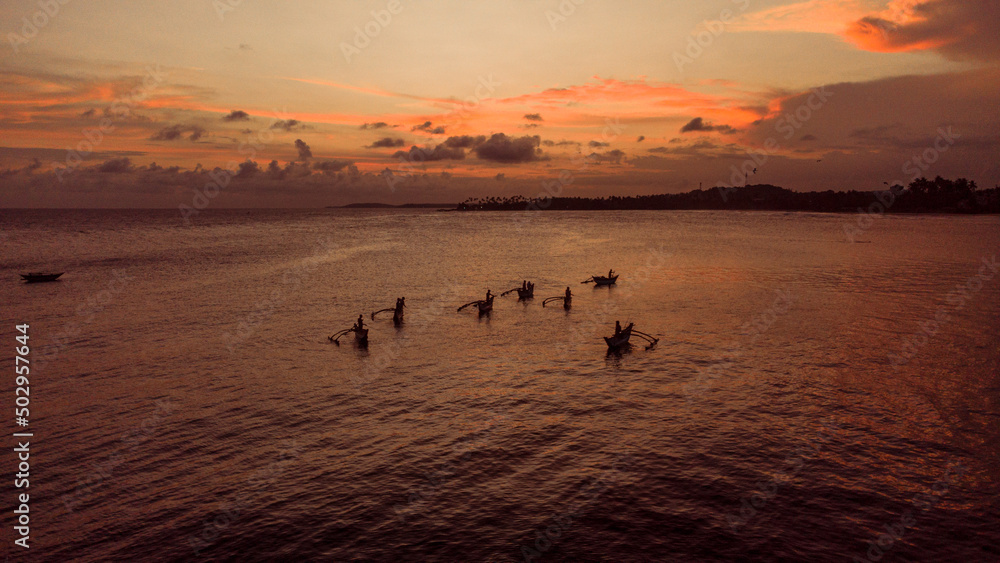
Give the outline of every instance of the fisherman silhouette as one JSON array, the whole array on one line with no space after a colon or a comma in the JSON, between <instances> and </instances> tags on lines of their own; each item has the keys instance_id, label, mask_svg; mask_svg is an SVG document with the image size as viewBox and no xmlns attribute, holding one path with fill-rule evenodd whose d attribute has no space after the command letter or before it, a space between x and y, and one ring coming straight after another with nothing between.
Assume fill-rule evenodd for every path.
<instances>
[{"instance_id":1,"label":"fisherman silhouette","mask_svg":"<svg viewBox=\"0 0 1000 563\"><path fill-rule=\"evenodd\" d=\"M620 322L616 320L615 327L615 331L614 335L616 336L620 335L622 331L621 327Z\"/></svg>"},{"instance_id":2,"label":"fisherman silhouette","mask_svg":"<svg viewBox=\"0 0 1000 563\"><path fill-rule=\"evenodd\" d=\"M614 274L614 273L613 269L611 269L608 274L608 278L612 278Z\"/></svg>"},{"instance_id":3,"label":"fisherman silhouette","mask_svg":"<svg viewBox=\"0 0 1000 563\"><path fill-rule=\"evenodd\" d=\"M572 296L572 294L568 285L565 291L565 297L567 300L571 298Z\"/></svg>"},{"instance_id":4,"label":"fisherman silhouette","mask_svg":"<svg viewBox=\"0 0 1000 563\"><path fill-rule=\"evenodd\" d=\"M353 329L355 331L359 332L364 329L363 328L364 323L363 322L363 314L359 315L358 319Z\"/></svg>"}]
</instances>

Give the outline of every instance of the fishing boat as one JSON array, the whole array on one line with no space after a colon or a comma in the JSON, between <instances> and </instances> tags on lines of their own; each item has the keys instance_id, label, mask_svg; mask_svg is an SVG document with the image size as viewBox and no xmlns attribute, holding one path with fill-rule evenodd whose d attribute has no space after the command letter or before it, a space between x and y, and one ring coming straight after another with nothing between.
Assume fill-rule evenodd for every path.
<instances>
[{"instance_id":1,"label":"fishing boat","mask_svg":"<svg viewBox=\"0 0 1000 563\"><path fill-rule=\"evenodd\" d=\"M368 345L368 337L369 329L361 329L359 330L354 330L355 336L355 341L358 346L364 347Z\"/></svg>"},{"instance_id":2,"label":"fishing boat","mask_svg":"<svg viewBox=\"0 0 1000 563\"><path fill-rule=\"evenodd\" d=\"M396 326L400 326L402 323L404 315L405 302L405 298L398 298L395 307L391 308L388 308L372 312L370 317L373 321L379 313L388 312L393 312L393 322Z\"/></svg>"},{"instance_id":3,"label":"fishing boat","mask_svg":"<svg viewBox=\"0 0 1000 563\"><path fill-rule=\"evenodd\" d=\"M516 292L520 300L532 299L534 295L534 283L524 281L521 287L519 287L505 291L499 295L503 297L511 293Z\"/></svg>"},{"instance_id":4,"label":"fishing boat","mask_svg":"<svg viewBox=\"0 0 1000 563\"><path fill-rule=\"evenodd\" d=\"M495 297L488 289L486 299L480 300L472 301L461 306L457 309L460 312L467 307L476 306L481 315L489 312L493 309L493 304Z\"/></svg>"},{"instance_id":5,"label":"fishing boat","mask_svg":"<svg viewBox=\"0 0 1000 563\"><path fill-rule=\"evenodd\" d=\"M634 324L629 322L628 326L619 333L611 337L604 337L604 339L610 349L619 349L628 346Z\"/></svg>"},{"instance_id":6,"label":"fishing boat","mask_svg":"<svg viewBox=\"0 0 1000 563\"><path fill-rule=\"evenodd\" d=\"M26 274L20 274L23 280L27 283L32 283L56 281L64 272L56 273L51 273L31 272Z\"/></svg>"},{"instance_id":7,"label":"fishing boat","mask_svg":"<svg viewBox=\"0 0 1000 563\"><path fill-rule=\"evenodd\" d=\"M490 296L488 299L479 301L477 302L477 306L480 314L484 314L490 312L493 307L494 296Z\"/></svg>"},{"instance_id":8,"label":"fishing boat","mask_svg":"<svg viewBox=\"0 0 1000 563\"><path fill-rule=\"evenodd\" d=\"M595 286L603 286L614 285L618 279L619 275L617 274L611 277L601 276L593 276L592 280L595 284Z\"/></svg>"}]
</instances>

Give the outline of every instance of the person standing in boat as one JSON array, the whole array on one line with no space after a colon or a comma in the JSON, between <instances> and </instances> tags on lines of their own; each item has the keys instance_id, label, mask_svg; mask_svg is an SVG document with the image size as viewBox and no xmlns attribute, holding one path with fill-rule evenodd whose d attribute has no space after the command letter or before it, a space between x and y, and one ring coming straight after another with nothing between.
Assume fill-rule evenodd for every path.
<instances>
[{"instance_id":1,"label":"person standing in boat","mask_svg":"<svg viewBox=\"0 0 1000 563\"><path fill-rule=\"evenodd\" d=\"M353 329L355 332L359 332L363 330L363 314L359 315L358 319Z\"/></svg>"},{"instance_id":2,"label":"person standing in boat","mask_svg":"<svg viewBox=\"0 0 1000 563\"><path fill-rule=\"evenodd\" d=\"M567 301L571 299L572 295L570 288L569 289L568 285L565 291L565 300Z\"/></svg>"},{"instance_id":3,"label":"person standing in boat","mask_svg":"<svg viewBox=\"0 0 1000 563\"><path fill-rule=\"evenodd\" d=\"M614 273L613 269L610 269L607 277L609 278L609 279L614 277Z\"/></svg>"},{"instance_id":4,"label":"person standing in boat","mask_svg":"<svg viewBox=\"0 0 1000 563\"><path fill-rule=\"evenodd\" d=\"M620 335L622 331L620 323L620 321L616 320L615 330L614 335L616 337Z\"/></svg>"},{"instance_id":5,"label":"person standing in boat","mask_svg":"<svg viewBox=\"0 0 1000 563\"><path fill-rule=\"evenodd\" d=\"M492 295L491 290L488 289L487 292L485 301L489 303L492 299Z\"/></svg>"}]
</instances>

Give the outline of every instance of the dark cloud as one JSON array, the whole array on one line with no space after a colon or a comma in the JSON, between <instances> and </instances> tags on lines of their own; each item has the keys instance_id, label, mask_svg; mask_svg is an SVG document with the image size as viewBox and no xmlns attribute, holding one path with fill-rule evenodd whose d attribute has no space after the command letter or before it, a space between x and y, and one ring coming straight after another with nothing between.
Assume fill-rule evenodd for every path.
<instances>
[{"instance_id":1,"label":"dark cloud","mask_svg":"<svg viewBox=\"0 0 1000 563\"><path fill-rule=\"evenodd\" d=\"M539 147L541 140L539 136L526 136L518 138L509 137L502 133L493 134L488 140L472 149L480 159L503 163L516 163L536 161L542 159L542 153Z\"/></svg>"},{"instance_id":2,"label":"dark cloud","mask_svg":"<svg viewBox=\"0 0 1000 563\"><path fill-rule=\"evenodd\" d=\"M330 174L344 169L345 168L353 166L353 162L348 160L336 159L329 159L331 160L318 161L313 164L313 168L326 174Z\"/></svg>"},{"instance_id":3,"label":"dark cloud","mask_svg":"<svg viewBox=\"0 0 1000 563\"><path fill-rule=\"evenodd\" d=\"M238 48L242 51L251 51L253 50L252 46L246 43L241 43Z\"/></svg>"},{"instance_id":4,"label":"dark cloud","mask_svg":"<svg viewBox=\"0 0 1000 563\"><path fill-rule=\"evenodd\" d=\"M298 152L298 160L305 161L311 159L313 155L309 146L305 142L300 139L296 139L294 144Z\"/></svg>"},{"instance_id":5,"label":"dark cloud","mask_svg":"<svg viewBox=\"0 0 1000 563\"><path fill-rule=\"evenodd\" d=\"M81 117L85 117L89 118L95 116L96 112L95 108L91 108L81 113Z\"/></svg>"},{"instance_id":6,"label":"dark cloud","mask_svg":"<svg viewBox=\"0 0 1000 563\"><path fill-rule=\"evenodd\" d=\"M124 158L112 159L101 164L97 169L98 172L103 173L120 174L132 172L133 167L129 158L123 157Z\"/></svg>"},{"instance_id":7,"label":"dark cloud","mask_svg":"<svg viewBox=\"0 0 1000 563\"><path fill-rule=\"evenodd\" d=\"M287 132L291 132L297 128L302 130L306 126L299 121L294 119L290 119L288 120L280 120L271 125L270 129L281 129Z\"/></svg>"},{"instance_id":8,"label":"dark cloud","mask_svg":"<svg viewBox=\"0 0 1000 563\"><path fill-rule=\"evenodd\" d=\"M380 139L365 147L366 148L392 148L401 147L405 145L404 139L396 139L389 137L385 137Z\"/></svg>"},{"instance_id":9,"label":"dark cloud","mask_svg":"<svg viewBox=\"0 0 1000 563\"><path fill-rule=\"evenodd\" d=\"M393 158L403 158L411 162L439 161L444 160L463 160L465 157L465 151L461 148L450 147L442 144L430 149L413 146L407 151L398 151L393 154Z\"/></svg>"},{"instance_id":10,"label":"dark cloud","mask_svg":"<svg viewBox=\"0 0 1000 563\"><path fill-rule=\"evenodd\" d=\"M900 24L875 16L864 17L851 25L846 35L862 48L877 51L902 51L926 49L933 49L952 59L994 61L1000 59L1000 8L996 0L929 0L912 5L913 17L906 23Z\"/></svg>"},{"instance_id":11,"label":"dark cloud","mask_svg":"<svg viewBox=\"0 0 1000 563\"><path fill-rule=\"evenodd\" d=\"M712 125L714 124L704 122L702 117L696 117L683 126L680 130L681 133L694 132L708 132L715 131L728 134L736 132L735 129L728 125Z\"/></svg>"},{"instance_id":12,"label":"dark cloud","mask_svg":"<svg viewBox=\"0 0 1000 563\"><path fill-rule=\"evenodd\" d=\"M602 154L596 153L592 153L587 157L591 162L601 163L620 164L626 155L622 150L615 149Z\"/></svg>"},{"instance_id":13,"label":"dark cloud","mask_svg":"<svg viewBox=\"0 0 1000 563\"><path fill-rule=\"evenodd\" d=\"M442 126L434 127L431 121L427 121L422 124L412 127L410 131L421 131L425 132L429 134L445 134L445 127Z\"/></svg>"},{"instance_id":14,"label":"dark cloud","mask_svg":"<svg viewBox=\"0 0 1000 563\"><path fill-rule=\"evenodd\" d=\"M177 124L162 129L149 138L150 140L161 141L170 141L177 140L187 134L189 140L196 141L202 137L206 132L205 128L195 125L183 125Z\"/></svg>"},{"instance_id":15,"label":"dark cloud","mask_svg":"<svg viewBox=\"0 0 1000 563\"><path fill-rule=\"evenodd\" d=\"M542 116L538 113L529 113L531 114L526 114L522 117L527 120L532 121L543 121L543 120Z\"/></svg>"},{"instance_id":16,"label":"dark cloud","mask_svg":"<svg viewBox=\"0 0 1000 563\"><path fill-rule=\"evenodd\" d=\"M385 122L376 122L372 123L365 123L359 127L363 130L370 129L379 129L388 127L388 124Z\"/></svg>"},{"instance_id":17,"label":"dark cloud","mask_svg":"<svg viewBox=\"0 0 1000 563\"><path fill-rule=\"evenodd\" d=\"M816 141L817 137L815 135L809 134L805 134L807 135L803 135L800 139L800 141Z\"/></svg>"},{"instance_id":18,"label":"dark cloud","mask_svg":"<svg viewBox=\"0 0 1000 563\"><path fill-rule=\"evenodd\" d=\"M580 144L579 142L563 140L557 142L546 140L541 143L545 146L550 146L548 147L557 146L579 146Z\"/></svg>"},{"instance_id":19,"label":"dark cloud","mask_svg":"<svg viewBox=\"0 0 1000 563\"><path fill-rule=\"evenodd\" d=\"M506 177L504 173L499 173L495 176L495 180L499 181L503 181L507 178Z\"/></svg>"},{"instance_id":20,"label":"dark cloud","mask_svg":"<svg viewBox=\"0 0 1000 563\"><path fill-rule=\"evenodd\" d=\"M538 123L529 123L525 124L522 124L518 126L523 129L527 129L536 128L540 126Z\"/></svg>"},{"instance_id":21,"label":"dark cloud","mask_svg":"<svg viewBox=\"0 0 1000 563\"><path fill-rule=\"evenodd\" d=\"M587 144L592 148L599 148L606 147L610 146L610 143L592 140Z\"/></svg>"},{"instance_id":22,"label":"dark cloud","mask_svg":"<svg viewBox=\"0 0 1000 563\"><path fill-rule=\"evenodd\" d=\"M235 178L243 179L252 177L262 172L259 166L255 161L247 160L241 163L240 162Z\"/></svg>"},{"instance_id":23,"label":"dark cloud","mask_svg":"<svg viewBox=\"0 0 1000 563\"><path fill-rule=\"evenodd\" d=\"M486 141L486 136L470 136L466 135L464 136L457 136L449 137L443 144L450 148L471 148L480 144Z\"/></svg>"},{"instance_id":24,"label":"dark cloud","mask_svg":"<svg viewBox=\"0 0 1000 563\"><path fill-rule=\"evenodd\" d=\"M641 142L645 140L645 136L640 135L639 137L638 135L636 142Z\"/></svg>"},{"instance_id":25,"label":"dark cloud","mask_svg":"<svg viewBox=\"0 0 1000 563\"><path fill-rule=\"evenodd\" d=\"M242 110L231 110L230 114L223 116L222 120L227 122L242 121L250 121L250 115L246 112Z\"/></svg>"}]
</instances>

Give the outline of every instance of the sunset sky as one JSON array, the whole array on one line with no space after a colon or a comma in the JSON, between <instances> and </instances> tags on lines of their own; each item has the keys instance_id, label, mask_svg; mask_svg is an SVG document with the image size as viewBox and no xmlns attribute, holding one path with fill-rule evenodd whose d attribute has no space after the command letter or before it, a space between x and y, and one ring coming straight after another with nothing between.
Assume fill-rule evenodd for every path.
<instances>
[{"instance_id":1,"label":"sunset sky","mask_svg":"<svg viewBox=\"0 0 1000 563\"><path fill-rule=\"evenodd\" d=\"M354 202L457 202L471 196L536 195L562 176L561 195L623 195L674 192L743 182L742 168L758 169L748 180L800 190L880 189L885 181L908 183L915 175L967 177L988 188L1000 183L1000 4L994 0L689 0L617 2L595 0L271 2L260 0L176 0L172 2L89 0L17 0L0 3L3 43L0 53L0 206L171 207L191 203L201 189L219 207L336 205Z\"/></svg>"}]
</instances>

